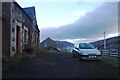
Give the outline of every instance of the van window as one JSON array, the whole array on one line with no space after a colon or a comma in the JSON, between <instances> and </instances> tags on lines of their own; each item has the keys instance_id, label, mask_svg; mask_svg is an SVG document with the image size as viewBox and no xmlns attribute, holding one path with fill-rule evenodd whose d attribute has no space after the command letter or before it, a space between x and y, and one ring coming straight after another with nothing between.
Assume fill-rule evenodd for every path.
<instances>
[{"instance_id":1,"label":"van window","mask_svg":"<svg viewBox=\"0 0 120 80\"><path fill-rule=\"evenodd\" d=\"M80 49L95 49L95 48L92 44L88 43L80 43L79 46Z\"/></svg>"}]
</instances>

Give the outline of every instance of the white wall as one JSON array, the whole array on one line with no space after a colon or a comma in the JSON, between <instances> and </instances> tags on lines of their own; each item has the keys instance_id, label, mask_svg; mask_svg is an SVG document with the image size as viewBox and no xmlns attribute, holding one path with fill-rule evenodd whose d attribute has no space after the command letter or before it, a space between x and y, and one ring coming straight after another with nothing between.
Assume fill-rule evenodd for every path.
<instances>
[{"instance_id":1,"label":"white wall","mask_svg":"<svg viewBox=\"0 0 120 80\"><path fill-rule=\"evenodd\" d=\"M11 23L11 47L10 46L11 50L10 48L11 54L11 56L14 56L16 52L16 36L17 31L16 30L18 25L20 28L20 33L19 31L20 37L20 50L22 53L22 35L23 37L22 30L22 23L19 23L19 22L15 20L15 23L12 23L12 21L11 21L12 25ZM12 32L12 26L14 28L15 32ZM12 51L12 47L15 47L15 51ZM15 41L12 41L12 37L13 39L14 37Z\"/></svg>"},{"instance_id":2,"label":"white wall","mask_svg":"<svg viewBox=\"0 0 120 80\"><path fill-rule=\"evenodd\" d=\"M15 47L15 49L16 51L16 49L15 41L12 41L12 38L16 39L15 38L15 33L16 35L15 31L16 33L15 22L13 23L12 19L13 20L15 16L12 12L12 9L14 9L14 5L15 4L11 3L11 28L10 27L11 31L10 42L11 42L10 45L10 56L13 56L15 53L15 51L14 51L12 51L12 47ZM12 32L12 28L14 28L14 32Z\"/></svg>"},{"instance_id":3,"label":"white wall","mask_svg":"<svg viewBox=\"0 0 120 80\"><path fill-rule=\"evenodd\" d=\"M22 43L23 45L22 40L23 36L22 29L22 22L18 22L16 19L16 15L17 16L19 15L15 12L17 11L14 11L15 6L12 2L11 5L11 10L10 8L11 14L11 29L10 27L11 31L10 35L11 33L10 39L10 43L11 41L10 46L10 55L13 56L14 56L16 52L16 30L17 28L15 27L19 26L20 30L19 35L20 33L20 50L22 53ZM12 47L14 47L15 49L15 51L12 51ZM12 27L14 30L14 32L12 32ZM12 40L13 38L14 40L15 41ZM14 19L14 23L13 21ZM12 12L12 10L13 10L13 11ZM21 18L21 20L22 20L22 19Z\"/></svg>"}]
</instances>

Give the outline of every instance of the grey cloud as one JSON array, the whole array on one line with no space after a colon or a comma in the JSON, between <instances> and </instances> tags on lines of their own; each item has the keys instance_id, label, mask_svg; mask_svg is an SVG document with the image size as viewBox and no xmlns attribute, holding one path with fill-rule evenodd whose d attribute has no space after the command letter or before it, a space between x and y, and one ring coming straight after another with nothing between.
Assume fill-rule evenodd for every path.
<instances>
[{"instance_id":1,"label":"grey cloud","mask_svg":"<svg viewBox=\"0 0 120 80\"><path fill-rule=\"evenodd\" d=\"M72 24L65 25L61 27L57 28L43 28L41 31L41 38L44 39L48 37L50 37L54 39L67 39L82 38L90 38L99 37L103 36L103 31L105 31L108 33L106 34L115 33L117 30L118 32L118 25L117 27L118 21L118 3L116 2L107 2L103 4L95 9L91 12L86 13L86 15L81 17Z\"/></svg>"}]
</instances>

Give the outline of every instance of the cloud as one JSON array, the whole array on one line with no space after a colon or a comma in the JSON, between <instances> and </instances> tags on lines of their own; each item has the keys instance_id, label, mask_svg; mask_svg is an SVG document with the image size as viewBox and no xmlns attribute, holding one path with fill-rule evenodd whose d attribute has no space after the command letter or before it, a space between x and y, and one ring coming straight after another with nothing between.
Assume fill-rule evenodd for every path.
<instances>
[{"instance_id":1,"label":"cloud","mask_svg":"<svg viewBox=\"0 0 120 80\"><path fill-rule=\"evenodd\" d=\"M79 16L77 17L84 16L87 11L88 10L84 10L80 11L77 11L72 14L75 16Z\"/></svg>"},{"instance_id":2,"label":"cloud","mask_svg":"<svg viewBox=\"0 0 120 80\"><path fill-rule=\"evenodd\" d=\"M68 40L77 39L87 39L86 41L90 39L95 39L95 38L97 39L101 37L103 37L103 32L106 31L106 35L117 33L118 29L118 3L116 2L106 2L104 3L100 6L95 9L91 12L86 13L85 15L81 17L77 20L74 23L65 25L57 28L45 28L41 30L41 38L44 39L48 37L50 37L56 40L61 40L70 39Z\"/></svg>"}]
</instances>

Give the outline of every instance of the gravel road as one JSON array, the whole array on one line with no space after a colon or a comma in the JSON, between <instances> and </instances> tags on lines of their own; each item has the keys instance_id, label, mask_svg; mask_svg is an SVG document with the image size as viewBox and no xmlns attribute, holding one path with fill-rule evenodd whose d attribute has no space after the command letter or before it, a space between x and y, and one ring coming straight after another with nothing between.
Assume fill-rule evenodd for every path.
<instances>
[{"instance_id":1,"label":"gravel road","mask_svg":"<svg viewBox=\"0 0 120 80\"><path fill-rule=\"evenodd\" d=\"M21 63L15 65L11 65L9 68L5 69L3 69L2 77L5 78L116 78L118 75L118 69L114 67L110 66L112 65L107 64L102 61L83 61L76 59L78 58L73 58L71 54L62 52L45 52L41 54L31 58L22 58Z\"/></svg>"}]
</instances>

